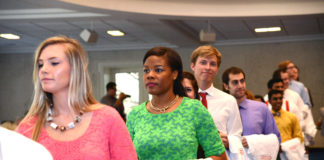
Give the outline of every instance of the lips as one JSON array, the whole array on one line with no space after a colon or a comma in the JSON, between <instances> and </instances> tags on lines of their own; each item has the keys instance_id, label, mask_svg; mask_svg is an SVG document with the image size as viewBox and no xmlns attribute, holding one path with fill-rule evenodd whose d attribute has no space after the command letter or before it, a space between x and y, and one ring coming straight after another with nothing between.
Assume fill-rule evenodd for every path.
<instances>
[{"instance_id":1,"label":"lips","mask_svg":"<svg viewBox=\"0 0 324 160\"><path fill-rule=\"evenodd\" d=\"M48 78L44 78L40 80L43 81L48 81L53 80Z\"/></svg>"},{"instance_id":2,"label":"lips","mask_svg":"<svg viewBox=\"0 0 324 160\"><path fill-rule=\"evenodd\" d=\"M149 87L153 87L157 85L156 83L147 83L146 86Z\"/></svg>"}]
</instances>

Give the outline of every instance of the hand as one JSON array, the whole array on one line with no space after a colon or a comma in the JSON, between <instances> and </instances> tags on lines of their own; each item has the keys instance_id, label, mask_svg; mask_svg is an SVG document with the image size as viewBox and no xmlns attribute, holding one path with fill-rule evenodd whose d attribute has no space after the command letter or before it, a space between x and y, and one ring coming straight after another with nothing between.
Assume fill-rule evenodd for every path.
<instances>
[{"instance_id":1,"label":"hand","mask_svg":"<svg viewBox=\"0 0 324 160\"><path fill-rule=\"evenodd\" d=\"M228 138L226 134L219 131L219 134L224 145L227 150L229 147Z\"/></svg>"},{"instance_id":2,"label":"hand","mask_svg":"<svg viewBox=\"0 0 324 160\"><path fill-rule=\"evenodd\" d=\"M248 148L249 148L247 141L245 137L243 137L242 142L243 147Z\"/></svg>"}]
</instances>

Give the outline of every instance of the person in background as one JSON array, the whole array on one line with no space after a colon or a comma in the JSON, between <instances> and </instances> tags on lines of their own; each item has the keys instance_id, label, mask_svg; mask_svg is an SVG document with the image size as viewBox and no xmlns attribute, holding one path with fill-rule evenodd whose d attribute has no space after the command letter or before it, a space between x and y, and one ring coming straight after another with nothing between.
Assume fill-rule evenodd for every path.
<instances>
[{"instance_id":1,"label":"person in background","mask_svg":"<svg viewBox=\"0 0 324 160\"><path fill-rule=\"evenodd\" d=\"M224 145L226 149L231 149L229 140L228 136L231 136L230 139L234 139L240 142L242 131L242 125L239 110L236 101L234 97L218 89L213 86L213 82L218 72L219 67L221 63L221 53L217 49L212 46L200 46L192 52L191 59L191 66L190 66L193 71L198 84L200 97L201 101L211 114L218 129ZM244 148L242 147L236 148L238 145L232 145L233 150L232 151L233 156L238 156L241 154L237 151ZM230 150L227 150L228 157L231 157Z\"/></svg>"},{"instance_id":2,"label":"person in background","mask_svg":"<svg viewBox=\"0 0 324 160\"><path fill-rule=\"evenodd\" d=\"M107 104L105 105L111 106L116 109L124 120L125 122L126 120L126 116L124 112L124 107L123 103L124 99L131 96L121 93L120 94L117 100L116 95L116 83L114 82L109 82L108 84L107 82L106 88L107 94L103 97L102 97L100 101L103 104Z\"/></svg>"},{"instance_id":3,"label":"person in background","mask_svg":"<svg viewBox=\"0 0 324 160\"><path fill-rule=\"evenodd\" d=\"M198 88L199 90L197 82L193 74L189 72L185 71L183 71L183 77L182 84L185 90L187 96L192 99L198 99L198 100L200 99L198 91Z\"/></svg>"},{"instance_id":4,"label":"person in background","mask_svg":"<svg viewBox=\"0 0 324 160\"><path fill-rule=\"evenodd\" d=\"M182 84L186 93L187 97L192 99L196 99L199 100L200 98L198 91L198 85L196 80L193 74L189 72L185 71L183 71L183 77ZM204 152L200 144L198 148L197 158L205 158Z\"/></svg>"},{"instance_id":5,"label":"person in background","mask_svg":"<svg viewBox=\"0 0 324 160\"><path fill-rule=\"evenodd\" d=\"M265 103L264 98L263 100L263 96L257 94L257 95L254 96L254 100L257 101Z\"/></svg>"},{"instance_id":6,"label":"person in background","mask_svg":"<svg viewBox=\"0 0 324 160\"><path fill-rule=\"evenodd\" d=\"M276 90L272 90L268 92L269 101L272 107L271 111L273 115L281 136L281 147L284 152L287 155L292 154L288 152L292 152L295 148L302 148L302 152L304 152L304 148L302 144L303 140L302 130L301 129L297 116L294 114L283 110L282 108L283 92L281 91ZM296 145L288 147L283 147L283 145L285 146L288 144L284 142L286 142L295 139L293 138L298 138L299 140ZM304 153L299 153L301 158L304 159ZM282 157L282 155L279 156Z\"/></svg>"},{"instance_id":7,"label":"person in background","mask_svg":"<svg viewBox=\"0 0 324 160\"><path fill-rule=\"evenodd\" d=\"M295 77L296 68L293 62L289 60L287 60L282 62L278 65L279 70L280 69L282 69L286 71L288 75L288 78L289 88L298 93L302 99L305 104L311 108L312 106L310 101L310 97L309 96L306 88L305 88L304 84L300 82L293 79L294 75Z\"/></svg>"},{"instance_id":8,"label":"person in background","mask_svg":"<svg viewBox=\"0 0 324 160\"><path fill-rule=\"evenodd\" d=\"M137 159L137 155L130 136L124 122L115 109L98 103L93 96L92 92L92 88L88 71L88 58L86 53L78 41L64 36L55 36L45 40L40 44L35 53L34 70L33 76L34 84L34 96L32 104L27 114L18 127L18 132L31 139L38 142L47 148L50 152L55 160L88 159Z\"/></svg>"},{"instance_id":9,"label":"person in background","mask_svg":"<svg viewBox=\"0 0 324 160\"><path fill-rule=\"evenodd\" d=\"M203 147L206 156L213 160L226 159L225 150L212 118L209 113L199 101L187 98L183 87L181 83L183 78L182 75L182 62L180 57L177 52L169 48L163 47L154 47L145 54L143 61L144 72L143 77L144 82L147 92L152 95L152 99L143 103L132 110L129 115L126 123L138 155L139 159L197 159L197 149L199 143Z\"/></svg>"},{"instance_id":10,"label":"person in background","mask_svg":"<svg viewBox=\"0 0 324 160\"><path fill-rule=\"evenodd\" d=\"M243 126L243 133L242 144L245 148L249 148L247 140L245 136L257 134L260 135L260 134L264 135L275 134L277 137L279 144L281 140L280 135L277 127L272 115L267 106L263 103L248 99L246 95L246 89L245 74L241 68L235 67L230 67L223 72L222 79L224 87L228 93L235 97L238 104ZM277 145L278 147L278 142Z\"/></svg>"}]
</instances>

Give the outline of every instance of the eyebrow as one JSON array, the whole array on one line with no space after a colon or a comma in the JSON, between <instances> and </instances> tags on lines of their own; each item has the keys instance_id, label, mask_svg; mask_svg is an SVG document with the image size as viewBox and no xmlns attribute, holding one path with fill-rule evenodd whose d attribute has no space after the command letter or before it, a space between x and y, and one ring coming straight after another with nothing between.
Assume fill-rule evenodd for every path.
<instances>
[{"instance_id":1,"label":"eyebrow","mask_svg":"<svg viewBox=\"0 0 324 160\"><path fill-rule=\"evenodd\" d=\"M48 58L48 60L51 60L59 58L57 57L52 57ZM42 61L44 60L39 58L38 61Z\"/></svg>"}]
</instances>

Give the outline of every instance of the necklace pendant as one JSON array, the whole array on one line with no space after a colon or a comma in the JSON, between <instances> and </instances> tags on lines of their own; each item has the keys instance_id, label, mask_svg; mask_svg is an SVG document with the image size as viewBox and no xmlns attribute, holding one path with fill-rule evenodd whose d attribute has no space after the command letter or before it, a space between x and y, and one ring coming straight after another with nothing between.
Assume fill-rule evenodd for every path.
<instances>
[{"instance_id":1,"label":"necklace pendant","mask_svg":"<svg viewBox=\"0 0 324 160\"><path fill-rule=\"evenodd\" d=\"M79 123L81 121L81 117L80 116L76 116L74 120L76 122L74 123Z\"/></svg>"},{"instance_id":2,"label":"necklace pendant","mask_svg":"<svg viewBox=\"0 0 324 160\"><path fill-rule=\"evenodd\" d=\"M75 126L76 125L72 122L71 121L68 125L69 130L70 129L73 129Z\"/></svg>"},{"instance_id":3,"label":"necklace pendant","mask_svg":"<svg viewBox=\"0 0 324 160\"><path fill-rule=\"evenodd\" d=\"M52 122L51 124L50 122L50 127L51 127L56 130L57 128L58 130L58 125Z\"/></svg>"},{"instance_id":4,"label":"necklace pendant","mask_svg":"<svg viewBox=\"0 0 324 160\"><path fill-rule=\"evenodd\" d=\"M63 132L67 129L66 128L65 126L59 126L60 131Z\"/></svg>"}]
</instances>

